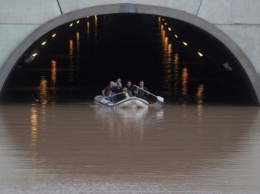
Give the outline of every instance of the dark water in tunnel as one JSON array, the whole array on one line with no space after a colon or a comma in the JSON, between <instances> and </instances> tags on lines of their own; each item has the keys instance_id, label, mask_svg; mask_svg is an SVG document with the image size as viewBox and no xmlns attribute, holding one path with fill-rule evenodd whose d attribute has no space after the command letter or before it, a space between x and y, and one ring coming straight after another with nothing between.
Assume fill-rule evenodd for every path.
<instances>
[{"instance_id":1,"label":"dark water in tunnel","mask_svg":"<svg viewBox=\"0 0 260 194\"><path fill-rule=\"evenodd\" d=\"M167 26L161 27L165 24L157 16L130 14L116 14L114 15L106 15L82 19L78 24L74 22L71 28L68 23L56 29L42 37L36 42L32 46L21 58L12 72L6 84L2 97L3 101L36 101L44 98L50 102L75 101L92 101L95 95L100 94L102 89L111 81L121 78L124 85L129 80L138 85L139 80L144 80L146 85L151 92L164 97L170 102L183 103L196 103L247 104L251 103L249 98L236 88L238 83L235 79L232 84L224 79L222 74L218 72L210 62L195 55L193 48L184 46L181 39L174 38L174 31L172 34L167 31ZM30 51L35 47L39 52L35 59L28 64L24 62ZM50 38L52 33L57 33L56 38ZM47 39L46 45L42 46L41 43ZM157 100L150 96L149 101ZM181 28L176 20L176 27ZM225 58L224 54L218 58ZM183 28L183 32L187 33Z\"/></svg>"}]
</instances>

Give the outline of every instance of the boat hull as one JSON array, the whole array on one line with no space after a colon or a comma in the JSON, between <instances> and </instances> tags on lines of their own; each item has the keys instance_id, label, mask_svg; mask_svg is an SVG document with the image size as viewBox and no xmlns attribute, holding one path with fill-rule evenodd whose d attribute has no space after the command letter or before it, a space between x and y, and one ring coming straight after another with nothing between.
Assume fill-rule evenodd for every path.
<instances>
[{"instance_id":1,"label":"boat hull","mask_svg":"<svg viewBox=\"0 0 260 194\"><path fill-rule=\"evenodd\" d=\"M145 100L140 98L134 97L127 98L115 103L112 102L106 99L103 96L99 95L94 98L94 100L95 104L106 107L114 108L118 107L119 108L145 108L149 107L149 102L148 102Z\"/></svg>"}]
</instances>

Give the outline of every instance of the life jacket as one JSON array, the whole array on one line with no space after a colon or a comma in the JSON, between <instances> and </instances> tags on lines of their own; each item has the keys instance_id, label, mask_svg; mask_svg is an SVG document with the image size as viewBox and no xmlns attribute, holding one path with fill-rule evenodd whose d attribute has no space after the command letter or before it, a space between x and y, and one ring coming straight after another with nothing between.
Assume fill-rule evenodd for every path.
<instances>
[{"instance_id":1,"label":"life jacket","mask_svg":"<svg viewBox=\"0 0 260 194\"><path fill-rule=\"evenodd\" d=\"M126 93L125 96L127 98L129 98L130 97L128 93Z\"/></svg>"}]
</instances>

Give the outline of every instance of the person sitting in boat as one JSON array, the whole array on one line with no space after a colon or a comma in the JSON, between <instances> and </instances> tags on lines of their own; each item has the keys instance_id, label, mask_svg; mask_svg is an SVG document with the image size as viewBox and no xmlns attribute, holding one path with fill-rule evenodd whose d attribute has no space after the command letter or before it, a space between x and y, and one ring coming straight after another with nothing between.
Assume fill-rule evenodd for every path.
<instances>
[{"instance_id":1,"label":"person sitting in boat","mask_svg":"<svg viewBox=\"0 0 260 194\"><path fill-rule=\"evenodd\" d=\"M130 98L130 96L128 92L129 92L126 86L125 88L124 86L123 90L123 94L125 97L126 98Z\"/></svg>"},{"instance_id":2,"label":"person sitting in boat","mask_svg":"<svg viewBox=\"0 0 260 194\"><path fill-rule=\"evenodd\" d=\"M124 99L129 98L130 98L129 93L128 95L128 91L126 87L123 88L121 93L118 93L116 102L118 102Z\"/></svg>"},{"instance_id":3,"label":"person sitting in boat","mask_svg":"<svg viewBox=\"0 0 260 194\"><path fill-rule=\"evenodd\" d=\"M127 81L127 85L126 86L128 93L128 94L131 98L134 94L134 88L135 90L134 86L133 86L131 81Z\"/></svg>"},{"instance_id":4,"label":"person sitting in boat","mask_svg":"<svg viewBox=\"0 0 260 194\"><path fill-rule=\"evenodd\" d=\"M113 95L114 91L114 82L112 81L110 81L110 84L103 89L102 92L103 97L107 97ZM113 97L109 98L108 99L108 100L113 101Z\"/></svg>"},{"instance_id":5,"label":"person sitting in boat","mask_svg":"<svg viewBox=\"0 0 260 194\"><path fill-rule=\"evenodd\" d=\"M119 82L118 81L117 86L116 88L115 86L113 90L115 98L115 102L117 102L121 100L121 98L120 97L123 92L123 89L122 84L123 83Z\"/></svg>"},{"instance_id":6,"label":"person sitting in boat","mask_svg":"<svg viewBox=\"0 0 260 194\"><path fill-rule=\"evenodd\" d=\"M117 78L116 82L114 82L114 86L115 88L120 84L122 84L121 78Z\"/></svg>"},{"instance_id":7,"label":"person sitting in boat","mask_svg":"<svg viewBox=\"0 0 260 194\"><path fill-rule=\"evenodd\" d=\"M149 96L149 93L147 89L144 85L144 81L142 79L139 83L139 87L141 88L136 87L136 90L135 88L134 92L136 96L136 97L141 98L146 100L147 96L148 94Z\"/></svg>"}]
</instances>

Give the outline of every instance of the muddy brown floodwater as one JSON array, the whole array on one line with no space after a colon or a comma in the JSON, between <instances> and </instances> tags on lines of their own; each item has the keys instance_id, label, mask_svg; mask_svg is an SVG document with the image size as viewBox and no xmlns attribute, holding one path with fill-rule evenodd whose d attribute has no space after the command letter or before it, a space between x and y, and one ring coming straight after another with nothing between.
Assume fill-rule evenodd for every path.
<instances>
[{"instance_id":1,"label":"muddy brown floodwater","mask_svg":"<svg viewBox=\"0 0 260 194\"><path fill-rule=\"evenodd\" d=\"M259 107L245 106L224 106L182 105L165 104L144 109L109 109L97 107L91 103L71 103L67 104L10 104L0 105L0 193L121 193L248 193L260 193L260 120Z\"/></svg>"}]
</instances>

